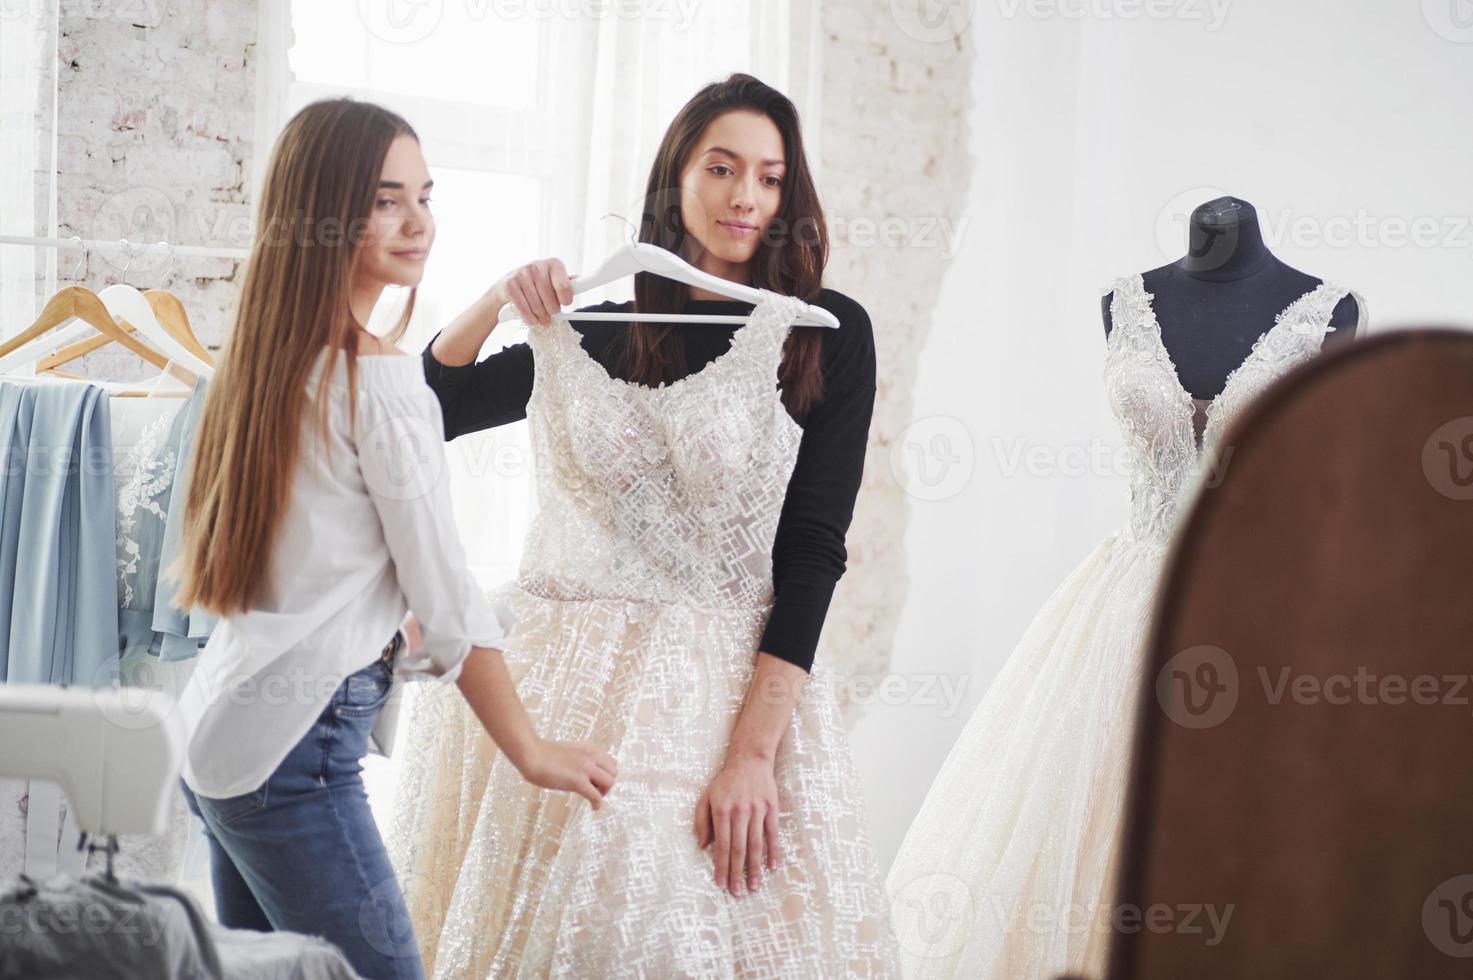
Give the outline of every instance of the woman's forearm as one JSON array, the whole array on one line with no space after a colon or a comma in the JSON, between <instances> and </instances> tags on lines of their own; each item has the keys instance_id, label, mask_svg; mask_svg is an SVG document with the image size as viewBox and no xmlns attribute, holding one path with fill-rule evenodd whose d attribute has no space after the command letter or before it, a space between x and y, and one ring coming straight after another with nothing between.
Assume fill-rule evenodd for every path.
<instances>
[{"instance_id":1,"label":"woman's forearm","mask_svg":"<svg viewBox=\"0 0 1473 980\"><path fill-rule=\"evenodd\" d=\"M802 688L809 678L809 672L794 664L765 652L759 652L746 700L738 719L727 752L728 758L754 758L772 761L800 697Z\"/></svg>"},{"instance_id":2,"label":"woman's forearm","mask_svg":"<svg viewBox=\"0 0 1473 980\"><path fill-rule=\"evenodd\" d=\"M455 367L472 364L497 322L497 317L505 305L512 304L523 322L544 324L565 305L572 302L573 290L563 262L555 257L523 265L496 282L487 292L440 333L431 346L431 354L442 366Z\"/></svg>"},{"instance_id":3,"label":"woman's forearm","mask_svg":"<svg viewBox=\"0 0 1473 980\"><path fill-rule=\"evenodd\" d=\"M455 682L473 711L496 745L519 772L523 772L530 753L539 738L517 693L500 651L490 648L472 647Z\"/></svg>"},{"instance_id":4,"label":"woman's forearm","mask_svg":"<svg viewBox=\"0 0 1473 980\"><path fill-rule=\"evenodd\" d=\"M496 325L498 315L507 301L499 283L455 318L436 338L431 347L431 353L438 362L450 367L462 366L474 362Z\"/></svg>"}]
</instances>

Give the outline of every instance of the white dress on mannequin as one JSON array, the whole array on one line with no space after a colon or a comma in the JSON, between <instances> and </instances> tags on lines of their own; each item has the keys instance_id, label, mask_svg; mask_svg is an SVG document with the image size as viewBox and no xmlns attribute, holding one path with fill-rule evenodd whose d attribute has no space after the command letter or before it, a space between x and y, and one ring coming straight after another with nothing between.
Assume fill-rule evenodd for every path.
<instances>
[{"instance_id":1,"label":"white dress on mannequin","mask_svg":"<svg viewBox=\"0 0 1473 980\"><path fill-rule=\"evenodd\" d=\"M1207 409L1200 447L1195 432L1196 403L1181 383L1139 274L1115 281L1104 375L1108 398L1124 436L1132 472L1130 523L1105 539L1047 599L962 732L922 804L886 880L907 979L1030 980L1074 973L1095 977L1103 974L1120 829L1149 616L1170 537L1199 483L1212 477L1231 456L1217 444L1244 407L1275 380L1319 352L1335 308L1348 291L1325 283L1309 291L1281 313Z\"/></svg>"}]
</instances>

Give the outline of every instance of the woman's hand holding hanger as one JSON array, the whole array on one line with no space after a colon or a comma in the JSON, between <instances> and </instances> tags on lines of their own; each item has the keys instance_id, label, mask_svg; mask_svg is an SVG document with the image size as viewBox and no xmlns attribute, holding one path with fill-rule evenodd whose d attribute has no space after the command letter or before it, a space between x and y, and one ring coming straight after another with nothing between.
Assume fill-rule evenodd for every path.
<instances>
[{"instance_id":1,"label":"woman's hand holding hanger","mask_svg":"<svg viewBox=\"0 0 1473 980\"><path fill-rule=\"evenodd\" d=\"M514 305L523 321L530 324L545 325L551 322L551 316L573 301L571 280L562 261L555 257L529 263L514 270L492 287L492 294L501 288L509 302Z\"/></svg>"},{"instance_id":2,"label":"woman's hand holding hanger","mask_svg":"<svg viewBox=\"0 0 1473 980\"><path fill-rule=\"evenodd\" d=\"M524 322L530 325L550 324L551 316L573 301L571 280L562 261L556 258L546 258L520 266L498 280L470 307L461 314L434 339L431 350L436 360L445 366L460 366L473 363L497 323L498 315L507 304L513 305Z\"/></svg>"}]
</instances>

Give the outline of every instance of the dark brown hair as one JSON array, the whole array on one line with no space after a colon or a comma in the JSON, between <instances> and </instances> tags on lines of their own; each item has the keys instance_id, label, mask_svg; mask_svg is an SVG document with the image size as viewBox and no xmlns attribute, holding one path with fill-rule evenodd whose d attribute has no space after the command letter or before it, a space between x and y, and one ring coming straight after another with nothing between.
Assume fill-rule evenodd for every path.
<instances>
[{"instance_id":1,"label":"dark brown hair","mask_svg":"<svg viewBox=\"0 0 1473 980\"><path fill-rule=\"evenodd\" d=\"M766 116L775 124L783 140L786 173L779 210L767 226L751 261L751 285L813 302L819 294L829 249L825 220L806 159L797 110L789 98L749 74L738 73L703 87L678 113L664 135L649 174L638 240L658 245L691 261L701 244L686 231L680 204L681 175L702 133L715 118L730 111L750 111ZM651 385L673 381L684 368L683 338L668 324L631 323L626 336L623 369L631 381ZM791 412L802 413L822 397L822 328L799 327L789 333L779 374L784 404ZM664 277L639 272L635 277L635 312L683 312L689 299L689 286Z\"/></svg>"},{"instance_id":2,"label":"dark brown hair","mask_svg":"<svg viewBox=\"0 0 1473 980\"><path fill-rule=\"evenodd\" d=\"M218 616L250 609L268 575L273 547L290 492L306 406L305 385L322 349L345 351L350 393L356 382L356 327L348 304L364 229L368 226L386 154L396 137L416 134L403 118L374 104L347 99L330 99L309 104L290 120L274 146L258 209L256 236L244 278L235 323L205 401L192 462L192 475L186 500L184 543L170 574L182 583L175 604L185 608L195 604ZM390 341L402 336L414 307L413 289ZM326 432L328 399L320 398L321 428Z\"/></svg>"}]
</instances>

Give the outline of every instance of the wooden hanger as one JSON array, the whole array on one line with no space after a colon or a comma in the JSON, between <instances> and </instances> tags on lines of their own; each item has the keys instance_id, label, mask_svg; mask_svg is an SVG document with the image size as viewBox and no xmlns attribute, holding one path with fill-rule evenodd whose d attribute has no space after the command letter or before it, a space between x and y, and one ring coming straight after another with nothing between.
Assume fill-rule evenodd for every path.
<instances>
[{"instance_id":1,"label":"wooden hanger","mask_svg":"<svg viewBox=\"0 0 1473 980\"><path fill-rule=\"evenodd\" d=\"M183 303L174 295L164 290L152 289L144 291L144 295L159 321L171 335L192 353L211 366L215 364L214 358L199 340L192 329Z\"/></svg>"}]
</instances>

